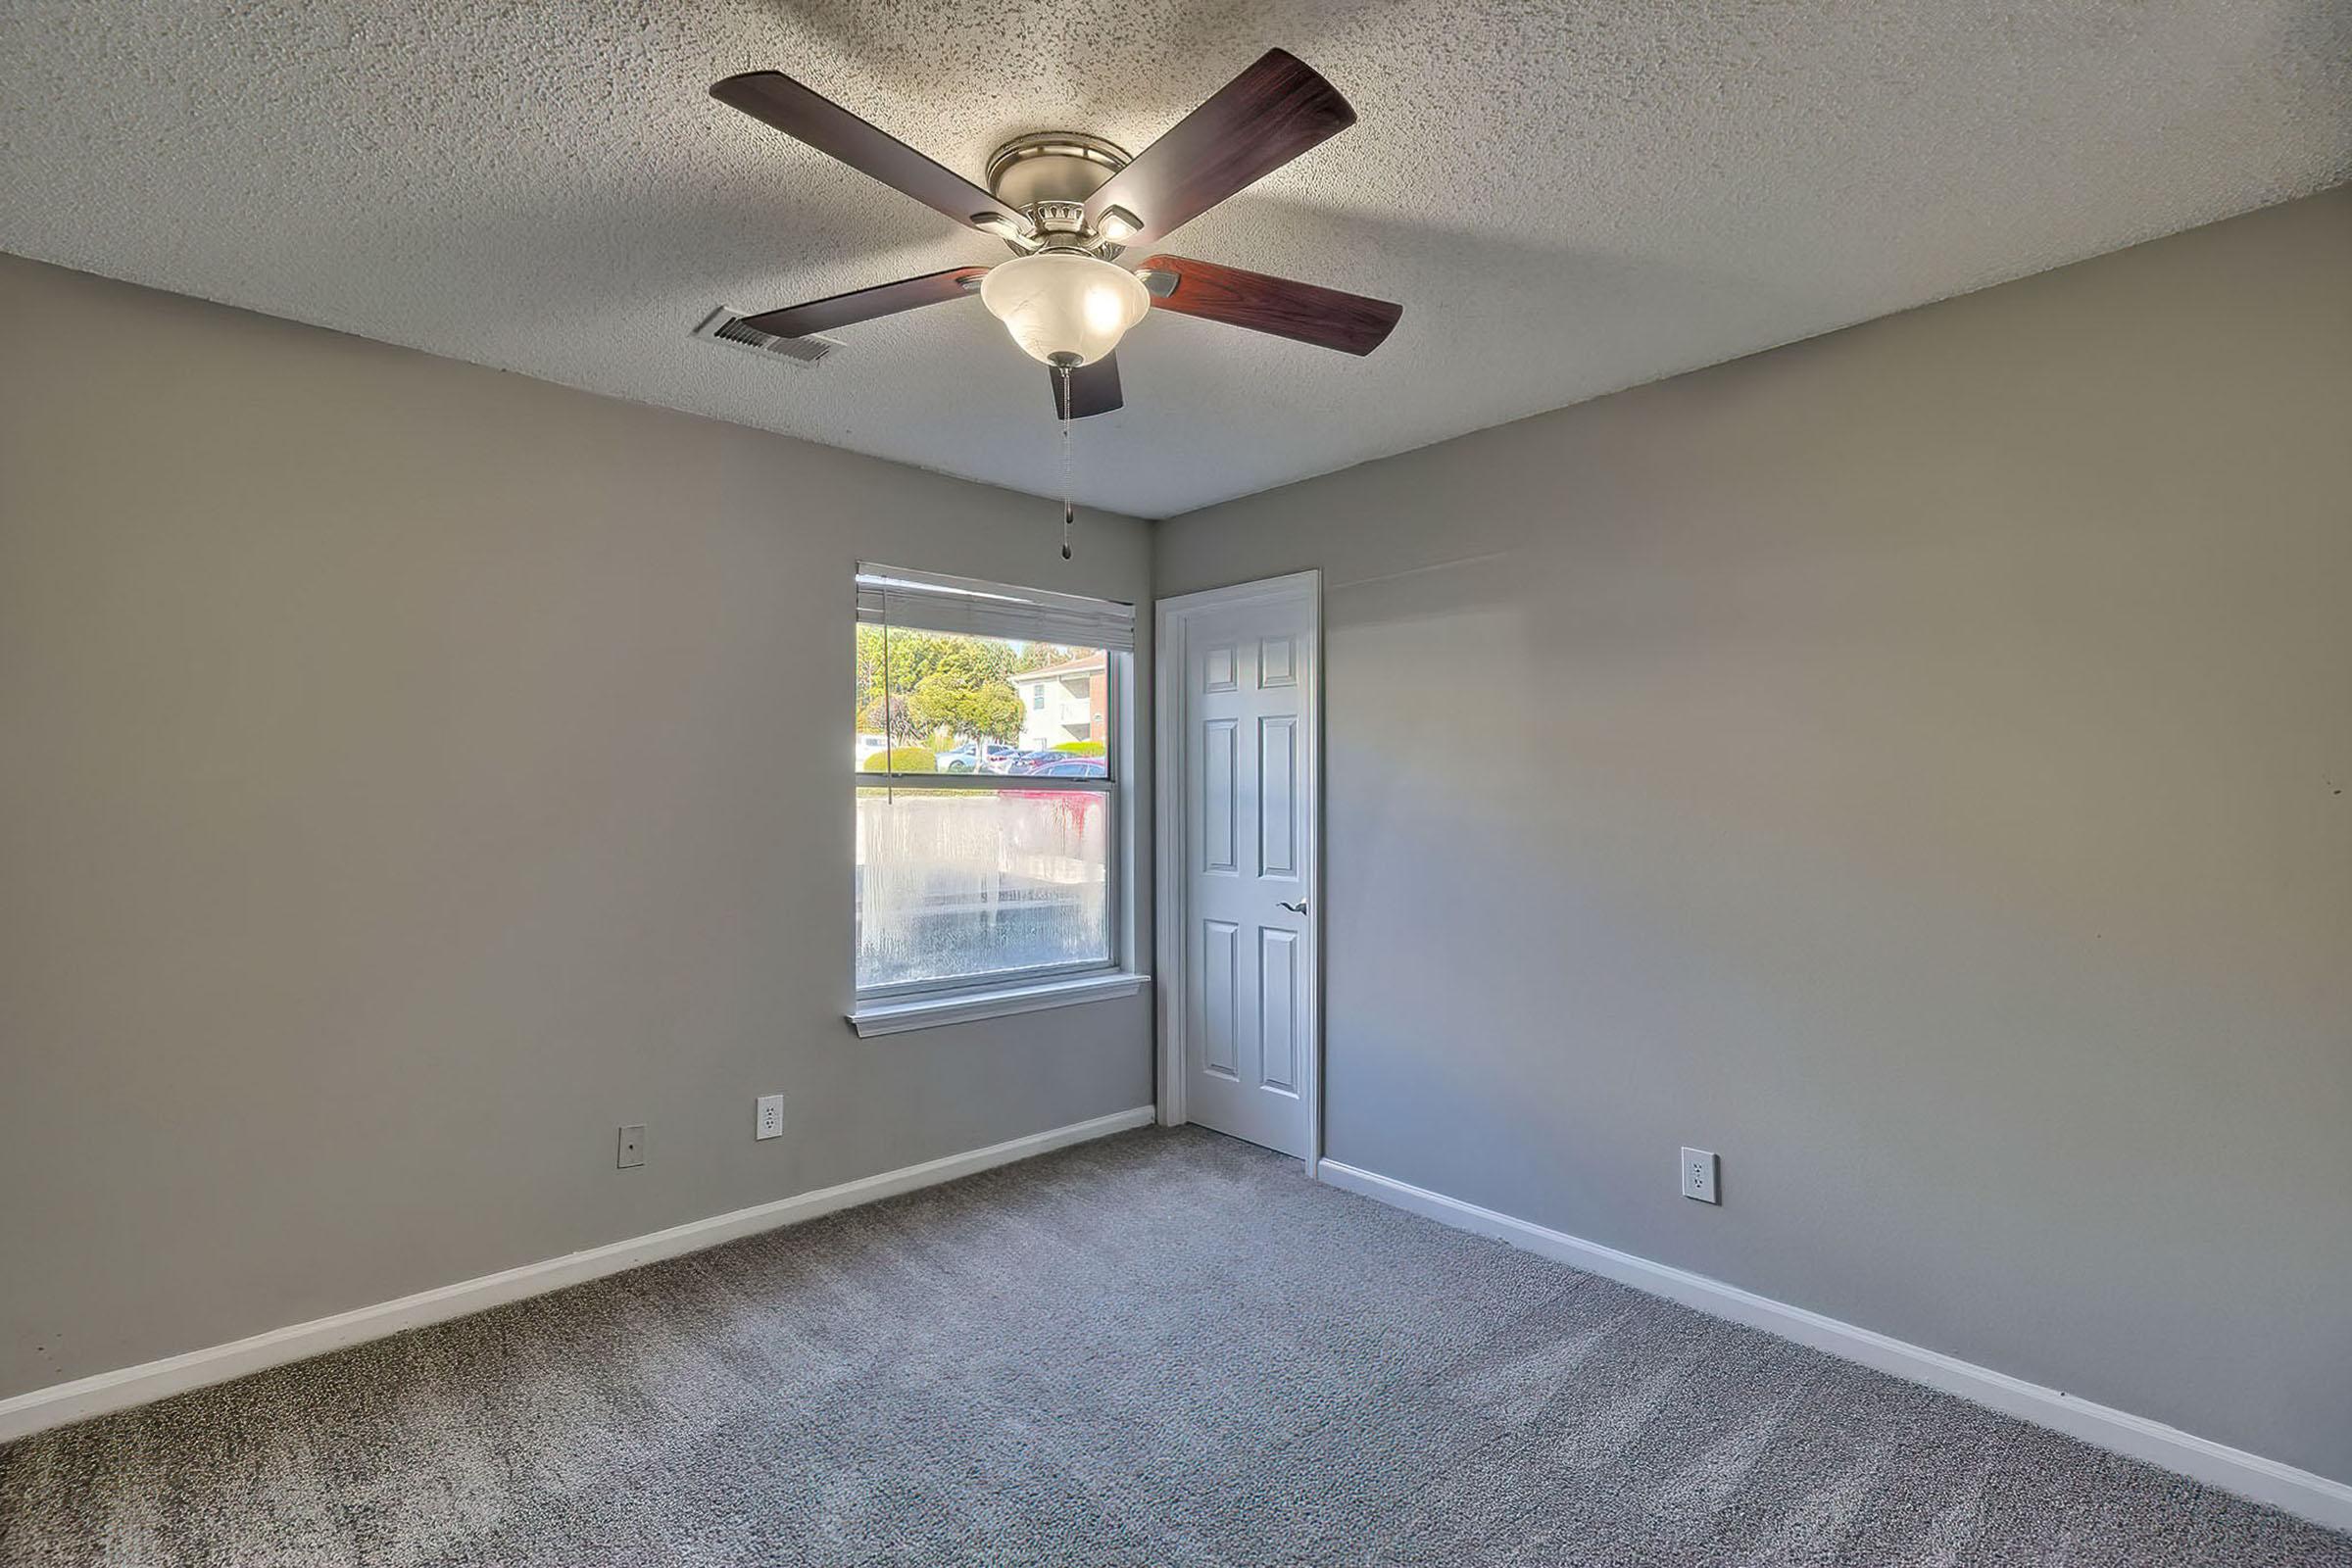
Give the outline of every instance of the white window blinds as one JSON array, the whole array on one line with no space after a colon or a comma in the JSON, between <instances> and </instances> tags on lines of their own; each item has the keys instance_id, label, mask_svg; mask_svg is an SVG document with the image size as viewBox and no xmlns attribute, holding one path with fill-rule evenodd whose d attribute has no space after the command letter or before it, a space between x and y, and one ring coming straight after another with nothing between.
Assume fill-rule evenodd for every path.
<instances>
[{"instance_id":1,"label":"white window blinds","mask_svg":"<svg viewBox=\"0 0 2352 1568\"><path fill-rule=\"evenodd\" d=\"M1081 647L1130 651L1134 643L1135 611L1133 605L860 563L856 579L858 619L864 622Z\"/></svg>"}]
</instances>

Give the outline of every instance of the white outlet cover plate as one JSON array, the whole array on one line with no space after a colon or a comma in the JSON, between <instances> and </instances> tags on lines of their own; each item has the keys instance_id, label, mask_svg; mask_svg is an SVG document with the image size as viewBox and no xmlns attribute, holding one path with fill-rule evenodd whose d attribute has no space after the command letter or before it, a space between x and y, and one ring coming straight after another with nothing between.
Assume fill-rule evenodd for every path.
<instances>
[{"instance_id":1,"label":"white outlet cover plate","mask_svg":"<svg viewBox=\"0 0 2352 1568\"><path fill-rule=\"evenodd\" d=\"M1707 1203L1718 1203L1717 1182L1718 1158L1714 1152L1686 1147L1680 1151L1681 1188L1684 1197Z\"/></svg>"},{"instance_id":2,"label":"white outlet cover plate","mask_svg":"<svg viewBox=\"0 0 2352 1568\"><path fill-rule=\"evenodd\" d=\"M764 1140L780 1136L783 1130L783 1095L760 1096L758 1102L756 1125L756 1139Z\"/></svg>"}]
</instances>

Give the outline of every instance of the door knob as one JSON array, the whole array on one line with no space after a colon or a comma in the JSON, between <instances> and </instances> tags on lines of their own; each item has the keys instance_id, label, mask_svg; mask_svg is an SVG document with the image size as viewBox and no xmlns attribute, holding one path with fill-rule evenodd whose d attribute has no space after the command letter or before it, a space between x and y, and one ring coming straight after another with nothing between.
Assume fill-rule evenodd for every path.
<instances>
[{"instance_id":1,"label":"door knob","mask_svg":"<svg viewBox=\"0 0 2352 1568\"><path fill-rule=\"evenodd\" d=\"M1278 901L1279 906L1294 913L1304 915L1307 911L1308 906L1306 901L1302 900L1296 903L1285 901Z\"/></svg>"}]
</instances>

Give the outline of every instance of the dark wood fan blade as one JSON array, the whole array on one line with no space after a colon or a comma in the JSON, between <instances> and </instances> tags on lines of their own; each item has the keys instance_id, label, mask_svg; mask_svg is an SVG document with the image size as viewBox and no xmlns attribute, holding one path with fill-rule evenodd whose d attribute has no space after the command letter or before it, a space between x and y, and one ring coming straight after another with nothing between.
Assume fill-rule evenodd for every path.
<instances>
[{"instance_id":1,"label":"dark wood fan blade","mask_svg":"<svg viewBox=\"0 0 2352 1568\"><path fill-rule=\"evenodd\" d=\"M976 185L790 77L771 71L741 74L720 80L709 90L713 97L906 194L965 225L994 231L1008 225L1011 233L1024 234L1031 228L1028 220Z\"/></svg>"},{"instance_id":2,"label":"dark wood fan blade","mask_svg":"<svg viewBox=\"0 0 2352 1568\"><path fill-rule=\"evenodd\" d=\"M1314 285L1176 256L1156 255L1144 262L1139 270L1173 275L1175 286L1165 294L1154 291L1152 306L1361 356L1369 354L1385 340L1402 315L1400 305Z\"/></svg>"},{"instance_id":3,"label":"dark wood fan blade","mask_svg":"<svg viewBox=\"0 0 2352 1568\"><path fill-rule=\"evenodd\" d=\"M1091 221L1100 227L1103 214L1114 205L1140 220L1141 228L1120 243L1136 246L1149 244L1355 122L1354 110L1330 82L1286 51L1274 48L1146 149L1094 193L1087 204Z\"/></svg>"},{"instance_id":4,"label":"dark wood fan blade","mask_svg":"<svg viewBox=\"0 0 2352 1568\"><path fill-rule=\"evenodd\" d=\"M984 267L965 267L900 280L745 318L742 324L781 337L796 338L889 315L968 296L976 292L967 280L978 280L990 270Z\"/></svg>"},{"instance_id":5,"label":"dark wood fan blade","mask_svg":"<svg viewBox=\"0 0 2352 1568\"><path fill-rule=\"evenodd\" d=\"M1062 405L1063 379L1060 370L1049 368L1056 418L1081 418L1114 411L1124 406L1116 361L1114 354L1071 371L1068 383L1072 410L1064 411Z\"/></svg>"}]
</instances>

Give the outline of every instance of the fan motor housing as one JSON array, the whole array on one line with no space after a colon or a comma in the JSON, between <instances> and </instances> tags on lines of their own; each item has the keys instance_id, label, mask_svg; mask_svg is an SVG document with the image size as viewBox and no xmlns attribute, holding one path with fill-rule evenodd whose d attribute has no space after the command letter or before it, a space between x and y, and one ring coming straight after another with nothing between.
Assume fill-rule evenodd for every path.
<instances>
[{"instance_id":1,"label":"fan motor housing","mask_svg":"<svg viewBox=\"0 0 2352 1568\"><path fill-rule=\"evenodd\" d=\"M1030 218L1049 247L1073 243L1093 249L1099 242L1088 226L1085 204L1095 191L1131 161L1125 150L1100 137L1075 132L1048 131L1026 134L1003 145L989 160L986 178L991 192L998 200Z\"/></svg>"}]
</instances>

